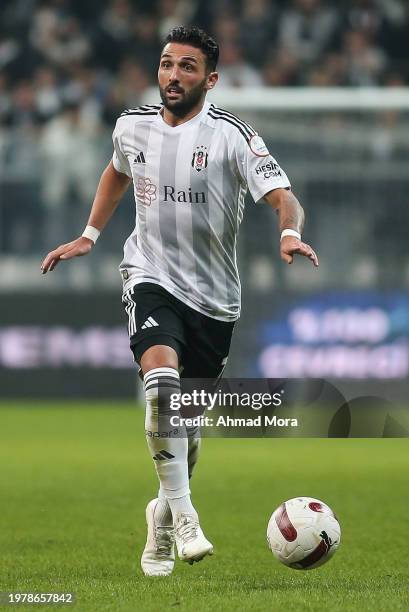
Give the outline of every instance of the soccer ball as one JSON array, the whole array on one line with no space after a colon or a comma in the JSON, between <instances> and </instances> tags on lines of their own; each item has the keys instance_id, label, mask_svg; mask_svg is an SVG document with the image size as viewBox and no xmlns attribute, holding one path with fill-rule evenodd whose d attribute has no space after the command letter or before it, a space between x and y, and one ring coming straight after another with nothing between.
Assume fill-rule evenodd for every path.
<instances>
[{"instance_id":1,"label":"soccer ball","mask_svg":"<svg viewBox=\"0 0 409 612\"><path fill-rule=\"evenodd\" d=\"M267 539L268 545L274 556L281 562L290 568L307 570L316 568L325 563L331 558L339 546L341 531L339 523L333 511L324 503L320 500L308 497L297 497L289 500L281 504L274 512L269 521L267 529Z\"/></svg>"}]
</instances>

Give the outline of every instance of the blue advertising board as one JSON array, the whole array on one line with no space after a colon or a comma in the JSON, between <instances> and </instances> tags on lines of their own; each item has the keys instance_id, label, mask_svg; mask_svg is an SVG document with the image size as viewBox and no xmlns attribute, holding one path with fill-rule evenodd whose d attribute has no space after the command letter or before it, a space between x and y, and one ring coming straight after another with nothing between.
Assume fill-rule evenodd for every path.
<instances>
[{"instance_id":1,"label":"blue advertising board","mask_svg":"<svg viewBox=\"0 0 409 612\"><path fill-rule=\"evenodd\" d=\"M337 291L311 294L307 296L298 295L279 302L259 323L257 331L257 353L255 374L261 377L355 379L403 379L409 376L409 294L401 291L381 292L368 291L346 292Z\"/></svg>"}]
</instances>

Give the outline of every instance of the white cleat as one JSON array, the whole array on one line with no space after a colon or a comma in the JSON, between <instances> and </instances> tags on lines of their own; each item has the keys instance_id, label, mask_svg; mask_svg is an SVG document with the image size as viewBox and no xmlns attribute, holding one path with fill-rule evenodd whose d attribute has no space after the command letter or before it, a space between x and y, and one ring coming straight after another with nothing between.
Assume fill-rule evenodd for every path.
<instances>
[{"instance_id":1,"label":"white cleat","mask_svg":"<svg viewBox=\"0 0 409 612\"><path fill-rule=\"evenodd\" d=\"M171 574L173 570L175 558L174 549L174 530L173 526L160 526L155 523L154 514L158 499L153 499L148 504L146 510L147 534L147 541L141 559L141 566L143 571L146 576L167 576Z\"/></svg>"},{"instance_id":2,"label":"white cleat","mask_svg":"<svg viewBox=\"0 0 409 612\"><path fill-rule=\"evenodd\" d=\"M175 539L179 557L182 561L186 561L191 564L202 559L207 555L213 555L213 546L205 537L196 517L190 514L182 513L177 516L175 527Z\"/></svg>"}]
</instances>

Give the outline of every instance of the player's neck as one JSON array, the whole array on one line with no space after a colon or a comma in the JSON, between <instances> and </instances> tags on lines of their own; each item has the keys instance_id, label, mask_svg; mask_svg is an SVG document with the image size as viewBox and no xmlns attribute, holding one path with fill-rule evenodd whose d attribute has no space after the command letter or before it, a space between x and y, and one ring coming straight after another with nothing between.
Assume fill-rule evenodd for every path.
<instances>
[{"instance_id":1,"label":"player's neck","mask_svg":"<svg viewBox=\"0 0 409 612\"><path fill-rule=\"evenodd\" d=\"M205 99L203 99L193 108L185 115L183 117L177 116L165 107L163 109L162 113L163 119L165 123L172 127L176 127L190 120L200 113L204 105Z\"/></svg>"}]
</instances>

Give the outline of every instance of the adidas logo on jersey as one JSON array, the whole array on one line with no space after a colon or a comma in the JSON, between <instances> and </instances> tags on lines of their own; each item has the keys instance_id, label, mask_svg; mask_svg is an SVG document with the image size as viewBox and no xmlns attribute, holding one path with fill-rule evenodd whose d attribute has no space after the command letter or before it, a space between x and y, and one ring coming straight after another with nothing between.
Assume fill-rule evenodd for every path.
<instances>
[{"instance_id":1,"label":"adidas logo on jersey","mask_svg":"<svg viewBox=\"0 0 409 612\"><path fill-rule=\"evenodd\" d=\"M150 327L160 326L159 325L151 316L145 321L146 322L142 325L141 329L146 329Z\"/></svg>"},{"instance_id":2,"label":"adidas logo on jersey","mask_svg":"<svg viewBox=\"0 0 409 612\"><path fill-rule=\"evenodd\" d=\"M140 152L136 157L134 160L134 163L145 164L146 162L145 157L143 152Z\"/></svg>"}]
</instances>

